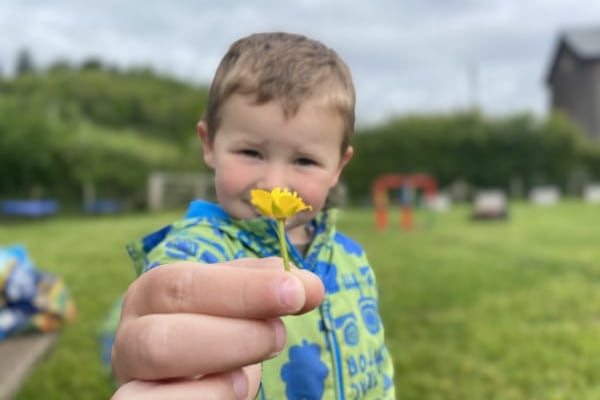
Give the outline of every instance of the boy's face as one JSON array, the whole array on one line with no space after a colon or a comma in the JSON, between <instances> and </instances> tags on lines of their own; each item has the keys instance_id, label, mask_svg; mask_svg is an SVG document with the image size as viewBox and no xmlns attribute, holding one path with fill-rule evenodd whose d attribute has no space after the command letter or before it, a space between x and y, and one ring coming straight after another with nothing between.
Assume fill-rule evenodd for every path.
<instances>
[{"instance_id":1,"label":"boy's face","mask_svg":"<svg viewBox=\"0 0 600 400\"><path fill-rule=\"evenodd\" d=\"M255 217L258 213L250 201L250 190L257 188L270 190L276 187L297 191L305 203L313 207L313 211L303 211L287 221L287 230L293 242L302 242L303 226L323 208L329 189L335 185L343 168L350 159L353 151L350 146L340 158L343 129L343 122L341 116L318 102L318 98L305 101L294 116L286 119L279 103L274 101L259 105L254 104L248 96L232 95L223 107L220 126L212 142L208 139L205 124L201 121L197 127L204 144L203 150L205 163L214 170L217 201L233 218L244 219Z\"/></svg>"}]
</instances>

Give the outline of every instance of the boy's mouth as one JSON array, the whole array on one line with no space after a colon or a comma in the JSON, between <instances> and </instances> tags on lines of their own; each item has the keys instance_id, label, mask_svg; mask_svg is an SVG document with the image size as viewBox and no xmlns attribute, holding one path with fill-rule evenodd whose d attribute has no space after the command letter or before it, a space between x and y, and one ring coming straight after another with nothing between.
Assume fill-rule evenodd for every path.
<instances>
[{"instance_id":1,"label":"boy's mouth","mask_svg":"<svg viewBox=\"0 0 600 400\"><path fill-rule=\"evenodd\" d=\"M252 211L252 216L253 218L260 217L261 215L254 205L253 205L249 199L244 198L243 200L242 198L243 203L249 207Z\"/></svg>"}]
</instances>

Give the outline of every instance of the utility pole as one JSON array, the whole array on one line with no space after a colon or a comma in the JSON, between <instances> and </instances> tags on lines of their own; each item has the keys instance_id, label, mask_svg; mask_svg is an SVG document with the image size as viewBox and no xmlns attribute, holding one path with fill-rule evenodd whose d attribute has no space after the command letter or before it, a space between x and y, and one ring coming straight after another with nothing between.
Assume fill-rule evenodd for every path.
<instances>
[{"instance_id":1,"label":"utility pole","mask_svg":"<svg viewBox=\"0 0 600 400\"><path fill-rule=\"evenodd\" d=\"M476 62L470 62L467 67L467 72L468 88L470 105L470 109L474 111L480 110L479 109L479 70L478 66Z\"/></svg>"}]
</instances>

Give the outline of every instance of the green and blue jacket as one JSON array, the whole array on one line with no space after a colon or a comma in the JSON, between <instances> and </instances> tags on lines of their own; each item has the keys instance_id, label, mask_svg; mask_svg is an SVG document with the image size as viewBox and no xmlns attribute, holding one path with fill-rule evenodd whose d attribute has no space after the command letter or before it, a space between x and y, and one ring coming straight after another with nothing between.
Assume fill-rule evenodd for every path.
<instances>
[{"instance_id":1,"label":"green and blue jacket","mask_svg":"<svg viewBox=\"0 0 600 400\"><path fill-rule=\"evenodd\" d=\"M257 398L271 400L356 399L389 400L395 399L392 362L384 341L384 331L378 309L378 292L374 274L363 249L355 242L335 229L336 210L325 210L312 221L315 236L304 257L288 242L290 260L297 266L311 271L320 277L325 287L325 298L319 307L303 315L283 317L288 337L286 347L277 357L263 362L261 390ZM219 205L199 200L192 202L184 218L128 246L128 250L139 274L160 265L182 260L196 261L202 263L216 263L244 257L267 257L280 255L280 248L275 221L263 218L244 220L232 220ZM116 308L105 327L104 344L104 359L108 364L119 312Z\"/></svg>"}]
</instances>

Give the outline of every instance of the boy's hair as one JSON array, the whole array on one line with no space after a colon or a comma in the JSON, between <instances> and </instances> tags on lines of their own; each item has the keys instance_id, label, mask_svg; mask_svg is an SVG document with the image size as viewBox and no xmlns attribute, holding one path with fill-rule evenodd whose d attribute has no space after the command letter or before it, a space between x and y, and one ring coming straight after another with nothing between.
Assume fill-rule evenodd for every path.
<instances>
[{"instance_id":1,"label":"boy's hair","mask_svg":"<svg viewBox=\"0 0 600 400\"><path fill-rule=\"evenodd\" d=\"M258 105L274 100L281 102L285 117L294 116L302 102L317 94L323 96L325 103L342 116L344 123L342 154L348 146L354 129L355 111L355 92L350 70L335 52L321 43L301 35L279 32L257 33L238 40L232 44L218 66L211 86L204 120L206 124L209 138L213 140L219 126L223 106L231 94L252 95Z\"/></svg>"}]
</instances>

